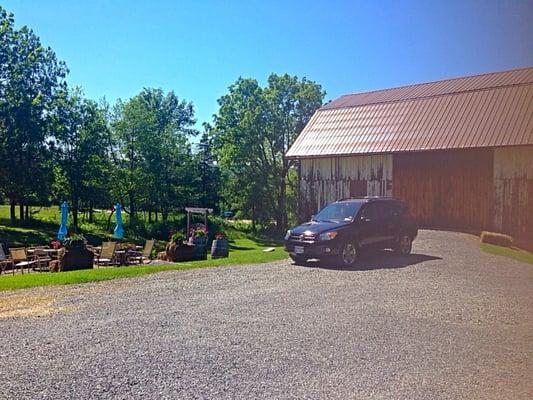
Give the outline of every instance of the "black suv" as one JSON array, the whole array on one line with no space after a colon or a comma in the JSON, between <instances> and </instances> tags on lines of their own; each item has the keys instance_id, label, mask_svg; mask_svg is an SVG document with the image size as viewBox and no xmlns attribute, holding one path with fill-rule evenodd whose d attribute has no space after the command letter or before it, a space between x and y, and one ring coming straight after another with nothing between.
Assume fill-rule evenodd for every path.
<instances>
[{"instance_id":1,"label":"black suv","mask_svg":"<svg viewBox=\"0 0 533 400\"><path fill-rule=\"evenodd\" d=\"M350 266L355 263L361 250L366 248L383 249L391 248L400 254L410 254L412 242L417 235L417 229L412 220L408 217L405 204L401 201L393 198L377 197L366 197L345 199L334 202L325 207L308 222L287 231L285 238L285 249L296 263L304 263L311 258L316 259L334 258L344 265Z\"/></svg>"}]
</instances>

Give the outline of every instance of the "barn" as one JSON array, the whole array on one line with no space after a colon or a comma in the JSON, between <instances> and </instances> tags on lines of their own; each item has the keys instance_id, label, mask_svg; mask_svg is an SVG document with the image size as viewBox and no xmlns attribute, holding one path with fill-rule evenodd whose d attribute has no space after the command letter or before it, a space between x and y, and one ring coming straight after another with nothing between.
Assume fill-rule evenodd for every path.
<instances>
[{"instance_id":1,"label":"barn","mask_svg":"<svg viewBox=\"0 0 533 400\"><path fill-rule=\"evenodd\" d=\"M325 105L316 112L286 154L286 158L298 160L299 184L299 217L305 219L329 202L342 198L362 196L393 196L406 200L411 214L421 226L470 231L491 230L513 235L519 243L533 248L533 68L519 69L342 96Z\"/></svg>"}]
</instances>

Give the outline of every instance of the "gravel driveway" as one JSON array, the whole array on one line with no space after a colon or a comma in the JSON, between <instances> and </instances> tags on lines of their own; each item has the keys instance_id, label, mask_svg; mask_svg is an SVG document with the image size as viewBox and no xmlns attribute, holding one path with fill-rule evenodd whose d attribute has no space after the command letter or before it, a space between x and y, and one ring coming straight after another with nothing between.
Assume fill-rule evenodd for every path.
<instances>
[{"instance_id":1,"label":"gravel driveway","mask_svg":"<svg viewBox=\"0 0 533 400\"><path fill-rule=\"evenodd\" d=\"M48 311L39 311L40 316L0 318L0 374L0 398L13 399L241 399L277 398L348 399L531 399L533 395L533 266L480 252L474 237L456 233L421 230L410 257L396 258L382 254L364 259L358 269L342 270L322 266L300 267L285 261L268 264L166 272L137 278L66 287L43 288L0 294L0 298L15 299L23 293L26 298L48 299Z\"/></svg>"}]
</instances>

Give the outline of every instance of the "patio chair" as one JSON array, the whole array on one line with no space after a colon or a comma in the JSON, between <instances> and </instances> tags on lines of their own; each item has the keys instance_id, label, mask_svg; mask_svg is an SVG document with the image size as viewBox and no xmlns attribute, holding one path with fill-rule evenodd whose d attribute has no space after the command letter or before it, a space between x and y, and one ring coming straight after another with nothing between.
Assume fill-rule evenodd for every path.
<instances>
[{"instance_id":1,"label":"patio chair","mask_svg":"<svg viewBox=\"0 0 533 400\"><path fill-rule=\"evenodd\" d=\"M143 249L142 253L138 253L138 255L132 256L129 257L130 261L137 262L140 264L144 262L144 260L148 260L148 263L151 262L151 255L155 242L155 240L147 240Z\"/></svg>"},{"instance_id":2,"label":"patio chair","mask_svg":"<svg viewBox=\"0 0 533 400\"><path fill-rule=\"evenodd\" d=\"M33 267L34 270L41 271L48 271L48 265L52 260L48 253L45 251L45 247L36 247L33 252L34 258L36 262L36 266Z\"/></svg>"},{"instance_id":3,"label":"patio chair","mask_svg":"<svg viewBox=\"0 0 533 400\"><path fill-rule=\"evenodd\" d=\"M11 266L11 268L14 275L15 272L14 261L6 256L2 244L0 244L0 274L4 272L7 266Z\"/></svg>"},{"instance_id":4,"label":"patio chair","mask_svg":"<svg viewBox=\"0 0 533 400\"><path fill-rule=\"evenodd\" d=\"M20 267L22 275L24 272L24 268L28 268L28 272L35 266L36 262L32 257L27 254L26 248L11 248L10 251L11 257L15 264L15 268Z\"/></svg>"},{"instance_id":5,"label":"patio chair","mask_svg":"<svg viewBox=\"0 0 533 400\"><path fill-rule=\"evenodd\" d=\"M115 263L115 258L116 242L103 242L101 248L100 254L96 256L95 261L96 265L100 266L101 265L111 265Z\"/></svg>"}]
</instances>

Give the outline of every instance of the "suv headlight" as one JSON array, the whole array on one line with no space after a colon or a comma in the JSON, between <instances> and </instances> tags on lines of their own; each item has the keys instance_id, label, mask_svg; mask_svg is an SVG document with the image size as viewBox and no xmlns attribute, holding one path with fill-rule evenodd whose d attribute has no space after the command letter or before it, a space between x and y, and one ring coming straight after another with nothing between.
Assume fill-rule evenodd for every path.
<instances>
[{"instance_id":1,"label":"suv headlight","mask_svg":"<svg viewBox=\"0 0 533 400\"><path fill-rule=\"evenodd\" d=\"M291 231L289 230L288 229L284 237L285 240L288 240L291 234Z\"/></svg>"},{"instance_id":2,"label":"suv headlight","mask_svg":"<svg viewBox=\"0 0 533 400\"><path fill-rule=\"evenodd\" d=\"M331 231L327 232L320 234L319 239L322 240L331 240L335 238L337 236L338 232L336 231Z\"/></svg>"}]
</instances>

